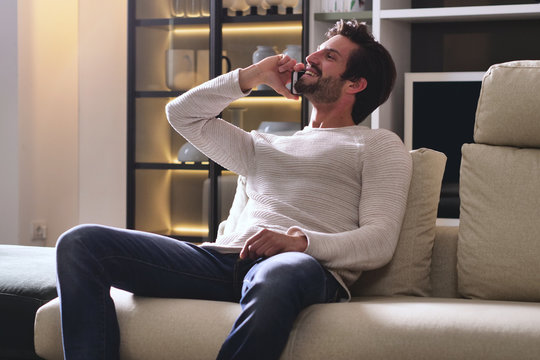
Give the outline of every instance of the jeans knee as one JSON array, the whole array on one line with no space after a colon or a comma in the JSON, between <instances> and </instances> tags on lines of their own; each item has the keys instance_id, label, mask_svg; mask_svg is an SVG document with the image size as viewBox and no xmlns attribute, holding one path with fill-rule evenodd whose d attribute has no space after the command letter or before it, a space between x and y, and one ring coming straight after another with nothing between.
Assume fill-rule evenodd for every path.
<instances>
[{"instance_id":1,"label":"jeans knee","mask_svg":"<svg viewBox=\"0 0 540 360\"><path fill-rule=\"evenodd\" d=\"M284 296L298 291L312 285L321 283L324 279L324 269L317 260L307 254L290 252L277 255L265 260L251 269L246 276L244 280L244 292L256 286L256 291L260 293L267 292L269 297Z\"/></svg>"},{"instance_id":2,"label":"jeans knee","mask_svg":"<svg viewBox=\"0 0 540 360\"><path fill-rule=\"evenodd\" d=\"M323 269L319 262L311 256L304 253L296 252L285 253L279 254L266 260L267 262L263 269L263 274L271 279L275 279L280 282L289 281L298 281L300 282L311 279L322 273Z\"/></svg>"},{"instance_id":3,"label":"jeans knee","mask_svg":"<svg viewBox=\"0 0 540 360\"><path fill-rule=\"evenodd\" d=\"M85 244L86 240L93 237L97 230L102 227L98 225L88 225L79 225L72 228L63 233L58 239L56 246L57 259L62 259L68 256L75 256L83 250L86 250Z\"/></svg>"}]
</instances>

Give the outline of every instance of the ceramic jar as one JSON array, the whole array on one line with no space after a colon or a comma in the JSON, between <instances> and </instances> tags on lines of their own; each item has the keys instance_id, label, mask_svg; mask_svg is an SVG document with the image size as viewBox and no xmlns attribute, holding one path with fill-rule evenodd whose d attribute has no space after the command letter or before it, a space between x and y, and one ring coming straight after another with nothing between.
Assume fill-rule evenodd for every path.
<instances>
[{"instance_id":1,"label":"ceramic jar","mask_svg":"<svg viewBox=\"0 0 540 360\"><path fill-rule=\"evenodd\" d=\"M252 59L254 64L269 56L277 55L277 53L274 47L273 46L259 45L258 45L256 50L253 54ZM264 85L259 85L256 90L271 90L270 86Z\"/></svg>"},{"instance_id":2,"label":"ceramic jar","mask_svg":"<svg viewBox=\"0 0 540 360\"><path fill-rule=\"evenodd\" d=\"M166 83L168 88L174 91L188 91L195 83L196 78L195 67L195 51L190 49L170 49L166 51Z\"/></svg>"},{"instance_id":3,"label":"ceramic jar","mask_svg":"<svg viewBox=\"0 0 540 360\"><path fill-rule=\"evenodd\" d=\"M292 58L296 60L298 62L302 62L302 58L301 45L295 45L289 44L283 52L283 54L287 55Z\"/></svg>"}]
</instances>

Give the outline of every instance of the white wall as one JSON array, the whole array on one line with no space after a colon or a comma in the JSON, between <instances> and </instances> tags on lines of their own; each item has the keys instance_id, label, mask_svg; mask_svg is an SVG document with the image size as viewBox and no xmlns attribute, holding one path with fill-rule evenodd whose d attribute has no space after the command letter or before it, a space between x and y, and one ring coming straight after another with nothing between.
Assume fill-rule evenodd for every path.
<instances>
[{"instance_id":1,"label":"white wall","mask_svg":"<svg viewBox=\"0 0 540 360\"><path fill-rule=\"evenodd\" d=\"M79 223L94 222L124 227L126 214L126 100L127 48L127 0L0 0L0 46L2 50L0 72L0 159L2 166L0 173L0 242L27 245L43 245L31 241L31 224L35 221L45 221L48 227L47 246L54 246L59 235L67 229Z\"/></svg>"},{"instance_id":2,"label":"white wall","mask_svg":"<svg viewBox=\"0 0 540 360\"><path fill-rule=\"evenodd\" d=\"M83 223L89 222L124 227L126 222L126 128L127 56L127 0L79 0L79 191L79 221Z\"/></svg>"},{"instance_id":3,"label":"white wall","mask_svg":"<svg viewBox=\"0 0 540 360\"><path fill-rule=\"evenodd\" d=\"M19 177L18 150L18 101L17 90L18 86L17 25L17 0L1 0L0 5L0 52L0 181L0 244L18 244L19 194L18 181Z\"/></svg>"},{"instance_id":4,"label":"white wall","mask_svg":"<svg viewBox=\"0 0 540 360\"><path fill-rule=\"evenodd\" d=\"M48 228L47 245L54 245L58 236L68 227L75 225L78 221L78 101L77 97L78 79L78 69L77 64L78 48L78 3L72 0L43 1L39 0L18 0L18 55L19 77L18 81L19 117L19 195L20 199L19 228L19 243L23 245L31 245L31 225L33 221L46 221Z\"/></svg>"}]
</instances>

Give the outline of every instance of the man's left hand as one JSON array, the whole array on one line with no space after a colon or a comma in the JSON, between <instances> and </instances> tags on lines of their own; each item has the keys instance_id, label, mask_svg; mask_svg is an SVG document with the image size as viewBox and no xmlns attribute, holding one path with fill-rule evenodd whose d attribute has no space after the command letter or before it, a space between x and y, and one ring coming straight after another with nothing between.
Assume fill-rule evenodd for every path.
<instances>
[{"instance_id":1,"label":"man's left hand","mask_svg":"<svg viewBox=\"0 0 540 360\"><path fill-rule=\"evenodd\" d=\"M263 229L247 240L240 254L240 258L244 259L248 258L255 259L262 257L269 257L280 253L293 251L302 252L306 249L308 244L306 236L302 235L289 235L280 233L267 229Z\"/></svg>"}]
</instances>

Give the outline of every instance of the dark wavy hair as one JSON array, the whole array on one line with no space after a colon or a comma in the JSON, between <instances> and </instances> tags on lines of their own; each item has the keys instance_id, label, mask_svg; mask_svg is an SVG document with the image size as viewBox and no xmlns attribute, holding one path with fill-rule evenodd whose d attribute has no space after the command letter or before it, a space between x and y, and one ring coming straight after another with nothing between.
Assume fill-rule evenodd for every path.
<instances>
[{"instance_id":1,"label":"dark wavy hair","mask_svg":"<svg viewBox=\"0 0 540 360\"><path fill-rule=\"evenodd\" d=\"M387 100L394 86L396 75L396 71L394 62L390 54L380 43L376 41L371 33L370 33L366 24L353 20L340 20L326 33L327 39L340 34L353 42L359 45L359 48L351 52L348 61L346 70L340 77L345 80L356 81L361 78L365 78L367 82L367 87L362 91L357 93L355 103L351 114L354 122L358 124L362 121L378 107Z\"/></svg>"}]
</instances>

